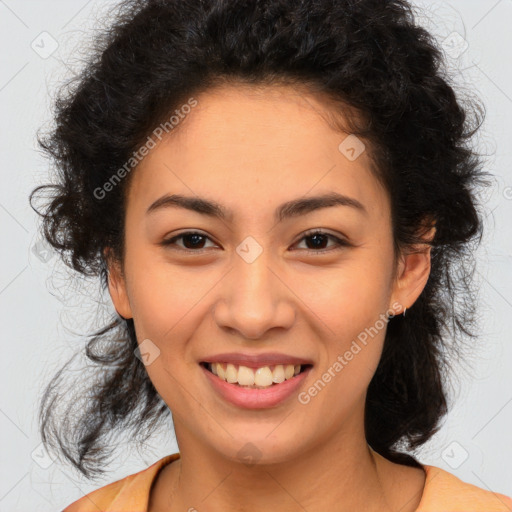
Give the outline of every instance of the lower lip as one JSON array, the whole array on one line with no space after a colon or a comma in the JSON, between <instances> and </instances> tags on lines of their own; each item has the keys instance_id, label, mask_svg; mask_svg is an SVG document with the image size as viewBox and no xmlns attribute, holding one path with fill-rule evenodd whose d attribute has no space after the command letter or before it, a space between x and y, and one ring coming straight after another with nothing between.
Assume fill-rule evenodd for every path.
<instances>
[{"instance_id":1,"label":"lower lip","mask_svg":"<svg viewBox=\"0 0 512 512\"><path fill-rule=\"evenodd\" d=\"M211 372L202 365L200 365L213 387L224 399L239 407L250 409L259 409L275 407L288 398L297 390L307 376L312 367L309 367L294 377L279 384L275 384L266 389L250 388L246 388L226 382Z\"/></svg>"}]
</instances>

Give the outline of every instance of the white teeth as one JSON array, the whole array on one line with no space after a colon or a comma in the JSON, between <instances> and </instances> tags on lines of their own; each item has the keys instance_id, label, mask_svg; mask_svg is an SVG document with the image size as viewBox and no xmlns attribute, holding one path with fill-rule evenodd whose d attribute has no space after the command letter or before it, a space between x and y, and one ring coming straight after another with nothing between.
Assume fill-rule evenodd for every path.
<instances>
[{"instance_id":1,"label":"white teeth","mask_svg":"<svg viewBox=\"0 0 512 512\"><path fill-rule=\"evenodd\" d=\"M232 383L233 383L237 382L238 374L236 367L232 364L227 364L225 375L227 382Z\"/></svg>"},{"instance_id":2,"label":"white teeth","mask_svg":"<svg viewBox=\"0 0 512 512\"><path fill-rule=\"evenodd\" d=\"M285 368L285 379L289 379L294 376L294 365L286 365Z\"/></svg>"},{"instance_id":3,"label":"white teeth","mask_svg":"<svg viewBox=\"0 0 512 512\"><path fill-rule=\"evenodd\" d=\"M238 383L241 385L254 385L255 381L255 375L254 371L250 368L243 366L239 366L238 375Z\"/></svg>"},{"instance_id":4,"label":"white teeth","mask_svg":"<svg viewBox=\"0 0 512 512\"><path fill-rule=\"evenodd\" d=\"M208 366L211 371L220 378L230 383L237 383L242 386L255 387L270 387L274 383L278 384L290 379L300 373L301 365L295 365L291 364L285 365L280 364L276 365L272 369L268 366L261 367L256 370L242 365L238 366L230 363L211 363Z\"/></svg>"},{"instance_id":5,"label":"white teeth","mask_svg":"<svg viewBox=\"0 0 512 512\"><path fill-rule=\"evenodd\" d=\"M273 372L273 382L276 383L280 383L284 381L285 379L285 373L283 365L276 365L276 366Z\"/></svg>"},{"instance_id":6,"label":"white teeth","mask_svg":"<svg viewBox=\"0 0 512 512\"><path fill-rule=\"evenodd\" d=\"M273 380L273 376L271 371L269 367L264 367L262 368L258 368L255 373L254 383L258 386L268 386L272 385Z\"/></svg>"}]
</instances>

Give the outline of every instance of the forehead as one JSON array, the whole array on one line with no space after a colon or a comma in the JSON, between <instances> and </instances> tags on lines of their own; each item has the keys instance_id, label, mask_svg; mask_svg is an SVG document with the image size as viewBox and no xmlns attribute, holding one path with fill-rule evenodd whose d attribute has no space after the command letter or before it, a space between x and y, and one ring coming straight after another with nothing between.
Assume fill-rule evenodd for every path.
<instances>
[{"instance_id":1,"label":"forehead","mask_svg":"<svg viewBox=\"0 0 512 512\"><path fill-rule=\"evenodd\" d=\"M334 130L326 120L326 105L316 98L289 86L272 86L258 88L243 85L219 87L196 96L197 103L181 121L177 130L164 136L137 167L132 185L137 191L130 200L147 205L166 192L206 196L234 206L241 204L263 207L281 203L296 197L333 191L356 198L380 215L387 206L386 194L370 170L371 163L367 150L351 162L339 147L349 134Z\"/></svg>"}]
</instances>

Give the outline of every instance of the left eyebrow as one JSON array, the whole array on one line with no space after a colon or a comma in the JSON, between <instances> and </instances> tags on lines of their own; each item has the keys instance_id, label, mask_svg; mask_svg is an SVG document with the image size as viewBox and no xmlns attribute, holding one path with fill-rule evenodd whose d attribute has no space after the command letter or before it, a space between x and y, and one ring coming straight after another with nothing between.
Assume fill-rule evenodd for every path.
<instances>
[{"instance_id":1,"label":"left eyebrow","mask_svg":"<svg viewBox=\"0 0 512 512\"><path fill-rule=\"evenodd\" d=\"M285 219L308 214L321 209L338 206L346 206L351 207L368 216L368 212L362 203L355 199L338 193L333 192L317 196L297 198L286 202L276 208L274 215L275 221L281 221ZM187 209L203 215L230 221L233 217L233 212L217 202L205 198L186 196L178 194L166 194L155 201L147 208L146 214L156 211L163 208L177 207Z\"/></svg>"}]
</instances>

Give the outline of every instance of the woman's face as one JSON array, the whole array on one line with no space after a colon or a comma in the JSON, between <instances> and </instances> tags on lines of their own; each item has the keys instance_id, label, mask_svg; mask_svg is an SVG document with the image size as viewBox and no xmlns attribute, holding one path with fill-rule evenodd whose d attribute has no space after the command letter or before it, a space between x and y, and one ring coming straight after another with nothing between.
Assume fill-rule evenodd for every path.
<instances>
[{"instance_id":1,"label":"woman's face","mask_svg":"<svg viewBox=\"0 0 512 512\"><path fill-rule=\"evenodd\" d=\"M395 277L389 197L371 173L369 155L360 141L331 129L319 112L326 108L312 97L285 86L274 86L258 92L246 86L224 87L199 95L178 130L163 137L136 168L129 191L125 225L126 247L124 277L111 268L110 292L117 311L125 318L134 318L138 341L151 381L172 412L180 451L197 445L233 460L285 461L327 442L364 441L363 425L365 394L380 359L388 315L398 314L414 302L428 280L429 251L401 258ZM228 380L263 383L282 380L287 364L309 363L306 371L262 391L223 381L203 366L216 359L231 364ZM195 210L161 198L174 195L216 203L226 214L197 203ZM351 198L344 203L311 201L329 193ZM311 230L322 230L325 235L311 235ZM190 231L200 234L178 238ZM149 208L159 199L160 206Z\"/></svg>"}]
</instances>

